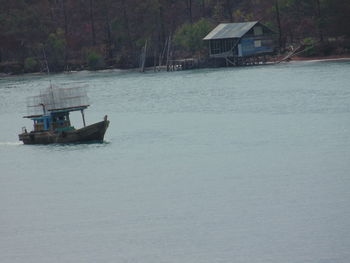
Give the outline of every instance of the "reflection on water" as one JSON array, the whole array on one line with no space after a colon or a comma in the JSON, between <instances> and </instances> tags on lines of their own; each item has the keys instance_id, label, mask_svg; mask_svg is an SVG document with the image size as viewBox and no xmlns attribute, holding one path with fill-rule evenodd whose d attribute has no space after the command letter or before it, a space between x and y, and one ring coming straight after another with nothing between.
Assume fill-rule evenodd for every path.
<instances>
[{"instance_id":1,"label":"reflection on water","mask_svg":"<svg viewBox=\"0 0 350 263\"><path fill-rule=\"evenodd\" d=\"M66 151L72 151L89 150L93 150L99 148L107 147L110 143L110 142L105 141L103 142L96 142L80 143L60 144L40 145L27 145L25 146L37 147L40 149L48 151L61 151L65 152Z\"/></svg>"}]
</instances>

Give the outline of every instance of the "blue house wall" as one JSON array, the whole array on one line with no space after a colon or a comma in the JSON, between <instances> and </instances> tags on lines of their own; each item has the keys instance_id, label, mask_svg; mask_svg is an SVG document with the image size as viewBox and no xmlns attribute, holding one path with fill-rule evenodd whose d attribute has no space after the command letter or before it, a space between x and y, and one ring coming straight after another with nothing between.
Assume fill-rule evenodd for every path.
<instances>
[{"instance_id":1,"label":"blue house wall","mask_svg":"<svg viewBox=\"0 0 350 263\"><path fill-rule=\"evenodd\" d=\"M249 56L257 54L273 52L274 50L273 46L269 45L264 45L264 40L253 38L242 38L239 43L241 46L242 54L240 55L245 56Z\"/></svg>"}]
</instances>

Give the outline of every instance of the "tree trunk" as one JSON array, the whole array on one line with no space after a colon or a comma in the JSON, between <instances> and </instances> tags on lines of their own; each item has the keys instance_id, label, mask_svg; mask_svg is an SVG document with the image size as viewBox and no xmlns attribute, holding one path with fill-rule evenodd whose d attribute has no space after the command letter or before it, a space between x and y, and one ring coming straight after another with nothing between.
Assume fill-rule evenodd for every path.
<instances>
[{"instance_id":1,"label":"tree trunk","mask_svg":"<svg viewBox=\"0 0 350 263\"><path fill-rule=\"evenodd\" d=\"M233 7L232 0L226 0L226 8L229 20L231 21L229 22L233 22Z\"/></svg>"},{"instance_id":2,"label":"tree trunk","mask_svg":"<svg viewBox=\"0 0 350 263\"><path fill-rule=\"evenodd\" d=\"M281 52L282 49L282 34L281 23L280 16L279 5L278 0L275 0L275 4L276 16L278 28L279 38L279 46Z\"/></svg>"},{"instance_id":3,"label":"tree trunk","mask_svg":"<svg viewBox=\"0 0 350 263\"><path fill-rule=\"evenodd\" d=\"M112 41L111 28L109 16L108 14L108 10L106 10L106 19L105 24L106 22L106 26L107 42L106 40L107 49L106 47L107 55L108 59L112 59L113 58Z\"/></svg>"},{"instance_id":4,"label":"tree trunk","mask_svg":"<svg viewBox=\"0 0 350 263\"><path fill-rule=\"evenodd\" d=\"M320 42L323 42L324 40L323 31L322 27L323 27L322 17L321 8L320 0L316 0L317 8L317 19L318 17L317 26L318 26Z\"/></svg>"},{"instance_id":5,"label":"tree trunk","mask_svg":"<svg viewBox=\"0 0 350 263\"><path fill-rule=\"evenodd\" d=\"M89 1L90 7L90 22L91 26L92 40L92 45L95 46L96 44L95 26L94 20L93 9L93 0L91 0Z\"/></svg>"},{"instance_id":6,"label":"tree trunk","mask_svg":"<svg viewBox=\"0 0 350 263\"><path fill-rule=\"evenodd\" d=\"M132 47L131 36L130 37L129 21L127 13L126 5L126 1L124 0L122 0L122 7L124 24L126 32L127 38L127 43L129 47Z\"/></svg>"},{"instance_id":7,"label":"tree trunk","mask_svg":"<svg viewBox=\"0 0 350 263\"><path fill-rule=\"evenodd\" d=\"M62 0L61 3L62 13L63 11L64 25L65 35L67 39L68 31L68 20L66 6L66 0Z\"/></svg>"},{"instance_id":8,"label":"tree trunk","mask_svg":"<svg viewBox=\"0 0 350 263\"><path fill-rule=\"evenodd\" d=\"M157 29L158 33L158 49L161 50L164 48L163 45L164 41L165 43L166 35L164 21L163 7L161 1L159 0L158 1L159 6L158 13Z\"/></svg>"},{"instance_id":9,"label":"tree trunk","mask_svg":"<svg viewBox=\"0 0 350 263\"><path fill-rule=\"evenodd\" d=\"M187 3L187 7L188 13L190 24L194 23L193 22L192 11L192 0L187 0L186 3Z\"/></svg>"},{"instance_id":10,"label":"tree trunk","mask_svg":"<svg viewBox=\"0 0 350 263\"><path fill-rule=\"evenodd\" d=\"M205 0L202 0L201 3L202 13L202 17L205 18L206 16L206 11Z\"/></svg>"}]
</instances>

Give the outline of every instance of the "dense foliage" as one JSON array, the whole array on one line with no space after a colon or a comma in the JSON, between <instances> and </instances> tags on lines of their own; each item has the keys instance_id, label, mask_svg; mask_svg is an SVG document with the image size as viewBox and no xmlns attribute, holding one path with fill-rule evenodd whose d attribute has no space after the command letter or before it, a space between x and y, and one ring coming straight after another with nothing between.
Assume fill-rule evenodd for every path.
<instances>
[{"instance_id":1,"label":"dense foliage","mask_svg":"<svg viewBox=\"0 0 350 263\"><path fill-rule=\"evenodd\" d=\"M168 37L173 37L172 46L181 52L174 53L183 56L193 56L205 53L205 46L201 40L212 28L220 22L260 20L280 34L279 43L282 48L309 38L316 42L326 43L324 49L334 53L347 51L350 47L346 43L350 36L350 1L338 0L29 0L0 0L0 71L16 70L29 72L49 69L53 71L86 68L95 69L110 66L125 68L138 65L140 52L147 39L148 47L148 57L154 57L154 61L158 61L159 56L163 53Z\"/></svg>"}]
</instances>

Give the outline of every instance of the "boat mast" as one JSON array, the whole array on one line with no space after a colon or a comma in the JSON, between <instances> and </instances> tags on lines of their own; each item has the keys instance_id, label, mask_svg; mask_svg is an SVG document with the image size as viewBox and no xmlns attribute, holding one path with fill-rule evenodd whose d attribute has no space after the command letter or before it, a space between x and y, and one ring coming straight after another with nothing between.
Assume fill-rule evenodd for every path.
<instances>
[{"instance_id":1,"label":"boat mast","mask_svg":"<svg viewBox=\"0 0 350 263\"><path fill-rule=\"evenodd\" d=\"M42 104L38 104L42 106L44 115L46 114L46 111L45 104L41 103Z\"/></svg>"},{"instance_id":2,"label":"boat mast","mask_svg":"<svg viewBox=\"0 0 350 263\"><path fill-rule=\"evenodd\" d=\"M84 127L86 127L85 118L84 114L84 110L82 108L81 113L83 121Z\"/></svg>"}]
</instances>

